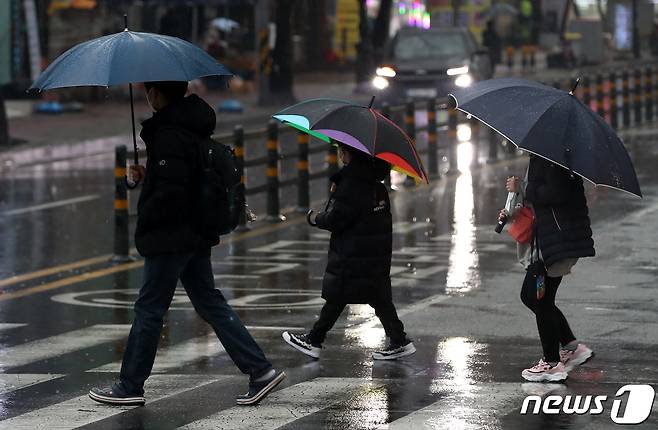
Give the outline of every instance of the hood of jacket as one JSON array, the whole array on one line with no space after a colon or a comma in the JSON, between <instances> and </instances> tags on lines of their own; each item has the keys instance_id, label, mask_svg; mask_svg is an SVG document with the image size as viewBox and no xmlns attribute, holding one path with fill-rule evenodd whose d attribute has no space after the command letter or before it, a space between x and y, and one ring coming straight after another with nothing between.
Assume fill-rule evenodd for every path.
<instances>
[{"instance_id":1,"label":"hood of jacket","mask_svg":"<svg viewBox=\"0 0 658 430\"><path fill-rule=\"evenodd\" d=\"M152 117L142 122L142 128L141 137L146 143L150 139L157 128L161 127L172 126L179 127L196 135L206 137L212 135L215 129L216 123L216 116L214 110L204 101L196 95L193 94L178 101L169 104L159 111L155 112Z\"/></svg>"}]
</instances>

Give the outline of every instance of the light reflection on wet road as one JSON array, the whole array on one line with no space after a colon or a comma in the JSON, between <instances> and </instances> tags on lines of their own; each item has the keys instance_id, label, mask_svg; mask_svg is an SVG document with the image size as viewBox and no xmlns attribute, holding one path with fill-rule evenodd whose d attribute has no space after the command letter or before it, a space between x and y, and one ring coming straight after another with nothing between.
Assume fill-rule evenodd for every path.
<instances>
[{"instance_id":1,"label":"light reflection on wet road","mask_svg":"<svg viewBox=\"0 0 658 430\"><path fill-rule=\"evenodd\" d=\"M523 172L525 159L472 167L473 142L463 141L457 149L460 176L446 177L428 187L394 192L395 229L393 267L394 296L406 328L418 348L417 355L392 363L373 362L369 352L385 343L385 335L370 306L350 305L328 337L320 362L309 362L280 341L281 330L309 328L323 303L318 298L329 236L311 229L293 215L286 225L255 224L251 236L237 237L212 252L217 283L276 366L285 368L290 377L273 399L245 412L233 410L234 396L244 390L245 382L213 337L208 327L196 316L182 290L177 293L164 328L155 370L159 376L147 384L147 407L117 410L93 404L83 395L89 387L112 379L120 361L132 313L131 306L141 279L141 266L67 284L79 274L111 267L101 259L93 264L4 285L5 293L54 282L63 284L52 290L0 301L0 389L2 428L75 428L197 428L502 429L613 428L609 406L617 389L628 383L655 383L658 377L652 358L658 344L655 316L658 308L652 289L658 270L653 242L658 226L646 221L655 215L658 175L654 168L658 152L652 140L633 139L630 143L647 197L643 203L606 190L588 190L600 257L582 264L561 292L565 311L580 335L597 350L597 359L572 373L566 386L522 384L519 372L539 357L533 319L517 300L523 273L514 261L515 249L506 236L492 233L493 222L506 194L501 187L508 174ZM111 157L80 160L14 170L0 178L1 278L108 253L111 240ZM520 416L519 410L525 396L554 394L607 395L606 413L598 416ZM86 196L101 198L28 211L30 207ZM624 259L614 246L635 248L634 259ZM642 428L656 428L658 414L653 414ZM321 198L325 183L319 180L313 194ZM646 213L634 220L638 209ZM633 244L621 242L632 236Z\"/></svg>"}]
</instances>

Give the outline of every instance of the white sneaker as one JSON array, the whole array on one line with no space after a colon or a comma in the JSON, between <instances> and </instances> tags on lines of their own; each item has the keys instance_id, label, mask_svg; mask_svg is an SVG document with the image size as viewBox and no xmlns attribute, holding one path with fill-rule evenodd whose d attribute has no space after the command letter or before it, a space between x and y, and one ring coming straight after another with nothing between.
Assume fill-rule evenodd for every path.
<instances>
[{"instance_id":1,"label":"white sneaker","mask_svg":"<svg viewBox=\"0 0 658 430\"><path fill-rule=\"evenodd\" d=\"M593 357L594 355L593 351L584 344L579 343L574 351L563 349L560 350L560 360L562 364L564 364L566 371L569 372L578 366L583 364Z\"/></svg>"},{"instance_id":2,"label":"white sneaker","mask_svg":"<svg viewBox=\"0 0 658 430\"><path fill-rule=\"evenodd\" d=\"M541 359L537 364L532 367L522 371L522 376L525 380L533 382L559 382L567 380L568 375L564 365L560 362L553 366Z\"/></svg>"},{"instance_id":3,"label":"white sneaker","mask_svg":"<svg viewBox=\"0 0 658 430\"><path fill-rule=\"evenodd\" d=\"M372 353L372 358L375 360L391 360L414 354L416 351L415 347L411 341L407 341L405 344L397 346L389 344L386 348L382 350L378 350Z\"/></svg>"},{"instance_id":4,"label":"white sneaker","mask_svg":"<svg viewBox=\"0 0 658 430\"><path fill-rule=\"evenodd\" d=\"M308 334L298 334L298 335L284 331L282 334L284 341L297 350L315 359L319 359L322 347L312 345L308 338Z\"/></svg>"}]
</instances>

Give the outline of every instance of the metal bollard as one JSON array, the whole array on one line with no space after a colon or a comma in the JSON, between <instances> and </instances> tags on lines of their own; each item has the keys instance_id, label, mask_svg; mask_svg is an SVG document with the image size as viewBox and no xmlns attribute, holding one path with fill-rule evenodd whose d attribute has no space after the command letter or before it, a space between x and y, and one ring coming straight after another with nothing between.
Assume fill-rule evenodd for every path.
<instances>
[{"instance_id":1,"label":"metal bollard","mask_svg":"<svg viewBox=\"0 0 658 430\"><path fill-rule=\"evenodd\" d=\"M244 188L245 184L244 159L245 156L244 149L244 131L242 125L236 125L233 130L234 142L234 152L236 157L238 172L240 176L240 182ZM246 231L250 229L247 225L246 206L240 213L238 228L237 226L236 231Z\"/></svg>"},{"instance_id":2,"label":"metal bollard","mask_svg":"<svg viewBox=\"0 0 658 430\"><path fill-rule=\"evenodd\" d=\"M427 119L428 123L427 127L428 131L428 174L431 179L439 179L440 175L438 167L438 141L437 132L436 109L436 99L430 99L427 103Z\"/></svg>"},{"instance_id":3,"label":"metal bollard","mask_svg":"<svg viewBox=\"0 0 658 430\"><path fill-rule=\"evenodd\" d=\"M459 173L457 161L457 144L458 146L457 137L457 109L448 109L448 154L449 168L447 172L448 175L455 175Z\"/></svg>"},{"instance_id":4,"label":"metal bollard","mask_svg":"<svg viewBox=\"0 0 658 430\"><path fill-rule=\"evenodd\" d=\"M471 130L471 138L472 152L471 167L475 167L479 166L480 138L480 125L478 120L472 117L471 117L469 121L469 125Z\"/></svg>"},{"instance_id":5,"label":"metal bollard","mask_svg":"<svg viewBox=\"0 0 658 430\"><path fill-rule=\"evenodd\" d=\"M629 77L629 73L627 69L625 69L622 74L622 123L625 129L630 126L630 117L631 119L630 110L630 98Z\"/></svg>"},{"instance_id":6,"label":"metal bollard","mask_svg":"<svg viewBox=\"0 0 658 430\"><path fill-rule=\"evenodd\" d=\"M338 162L337 147L332 144L329 147L326 158L328 168L329 178L327 191L331 194L331 177L339 171Z\"/></svg>"},{"instance_id":7,"label":"metal bollard","mask_svg":"<svg viewBox=\"0 0 658 430\"><path fill-rule=\"evenodd\" d=\"M114 215L114 246L113 255L111 261L117 263L126 262L132 260L129 249L129 220L127 195L126 172L127 149L125 145L120 145L115 148L115 170L114 168L115 184Z\"/></svg>"},{"instance_id":8,"label":"metal bollard","mask_svg":"<svg viewBox=\"0 0 658 430\"><path fill-rule=\"evenodd\" d=\"M512 70L514 66L515 47L513 46L508 46L507 48L506 46L507 66L509 70Z\"/></svg>"},{"instance_id":9,"label":"metal bollard","mask_svg":"<svg viewBox=\"0 0 658 430\"><path fill-rule=\"evenodd\" d=\"M489 143L489 153L487 163L494 163L498 161L498 152L499 138L498 133L493 130L494 129L489 129L488 137Z\"/></svg>"},{"instance_id":10,"label":"metal bollard","mask_svg":"<svg viewBox=\"0 0 658 430\"><path fill-rule=\"evenodd\" d=\"M299 132L297 139L298 143L298 161L297 165L298 173L298 181L297 183L298 197L297 212L307 212L310 206L309 172L309 135L303 132Z\"/></svg>"},{"instance_id":11,"label":"metal bollard","mask_svg":"<svg viewBox=\"0 0 658 430\"><path fill-rule=\"evenodd\" d=\"M638 125L643 122L642 113L642 93L641 72L639 68L634 69L634 76L633 83L634 81L633 91L634 113L634 124Z\"/></svg>"},{"instance_id":12,"label":"metal bollard","mask_svg":"<svg viewBox=\"0 0 658 430\"><path fill-rule=\"evenodd\" d=\"M591 83L589 77L585 76L582 81L582 86L581 84L582 92L583 102L587 107L591 109Z\"/></svg>"},{"instance_id":13,"label":"metal bollard","mask_svg":"<svg viewBox=\"0 0 658 430\"><path fill-rule=\"evenodd\" d=\"M604 91L604 85L602 73L598 73L596 77L596 106L598 115L605 119Z\"/></svg>"},{"instance_id":14,"label":"metal bollard","mask_svg":"<svg viewBox=\"0 0 658 430\"><path fill-rule=\"evenodd\" d=\"M407 101L405 108L404 123L405 121L405 130L407 134L412 140L413 144L415 145L416 132L415 127L415 105L413 101ZM411 187L415 186L415 180L411 177L407 176L403 184L406 187Z\"/></svg>"},{"instance_id":15,"label":"metal bollard","mask_svg":"<svg viewBox=\"0 0 658 430\"><path fill-rule=\"evenodd\" d=\"M617 129L619 125L618 120L618 115L617 100L618 96L617 85L617 73L613 71L609 75L609 85L610 119L610 123L613 129Z\"/></svg>"},{"instance_id":16,"label":"metal bollard","mask_svg":"<svg viewBox=\"0 0 658 430\"><path fill-rule=\"evenodd\" d=\"M268 123L267 136L267 156L268 158L266 174L267 178L267 211L266 220L270 222L277 222L284 221L285 217L280 212L279 187L278 168L279 154L278 129L278 125L273 119Z\"/></svg>"},{"instance_id":17,"label":"metal bollard","mask_svg":"<svg viewBox=\"0 0 658 430\"><path fill-rule=\"evenodd\" d=\"M650 65L645 68L645 89L644 93L645 97L645 118L647 122L652 121L654 116L653 95L653 71Z\"/></svg>"}]
</instances>

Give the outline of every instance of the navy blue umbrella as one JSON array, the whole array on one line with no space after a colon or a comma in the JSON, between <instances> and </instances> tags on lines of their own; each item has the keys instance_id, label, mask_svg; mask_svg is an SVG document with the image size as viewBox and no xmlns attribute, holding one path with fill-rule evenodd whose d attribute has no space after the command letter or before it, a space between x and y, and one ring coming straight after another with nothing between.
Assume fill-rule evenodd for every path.
<instances>
[{"instance_id":1,"label":"navy blue umbrella","mask_svg":"<svg viewBox=\"0 0 658 430\"><path fill-rule=\"evenodd\" d=\"M186 41L173 37L149 33L132 32L127 29L122 32L94 39L75 46L58 57L38 78L31 86L31 90L45 90L58 88L82 86L108 86L128 84L130 89L132 122L136 165L138 161L134 119L133 94L132 84L140 82L167 81L188 81L202 77L217 75L223 78L226 83L231 74L226 68L200 48Z\"/></svg>"},{"instance_id":2,"label":"navy blue umbrella","mask_svg":"<svg viewBox=\"0 0 658 430\"><path fill-rule=\"evenodd\" d=\"M642 197L636 174L630 157L623 143L605 120L575 97L572 91L568 93L539 83L521 79L504 78L481 81L468 88L458 90L449 95L457 109L483 122L521 149L540 156L577 174L596 185L608 186Z\"/></svg>"}]
</instances>

